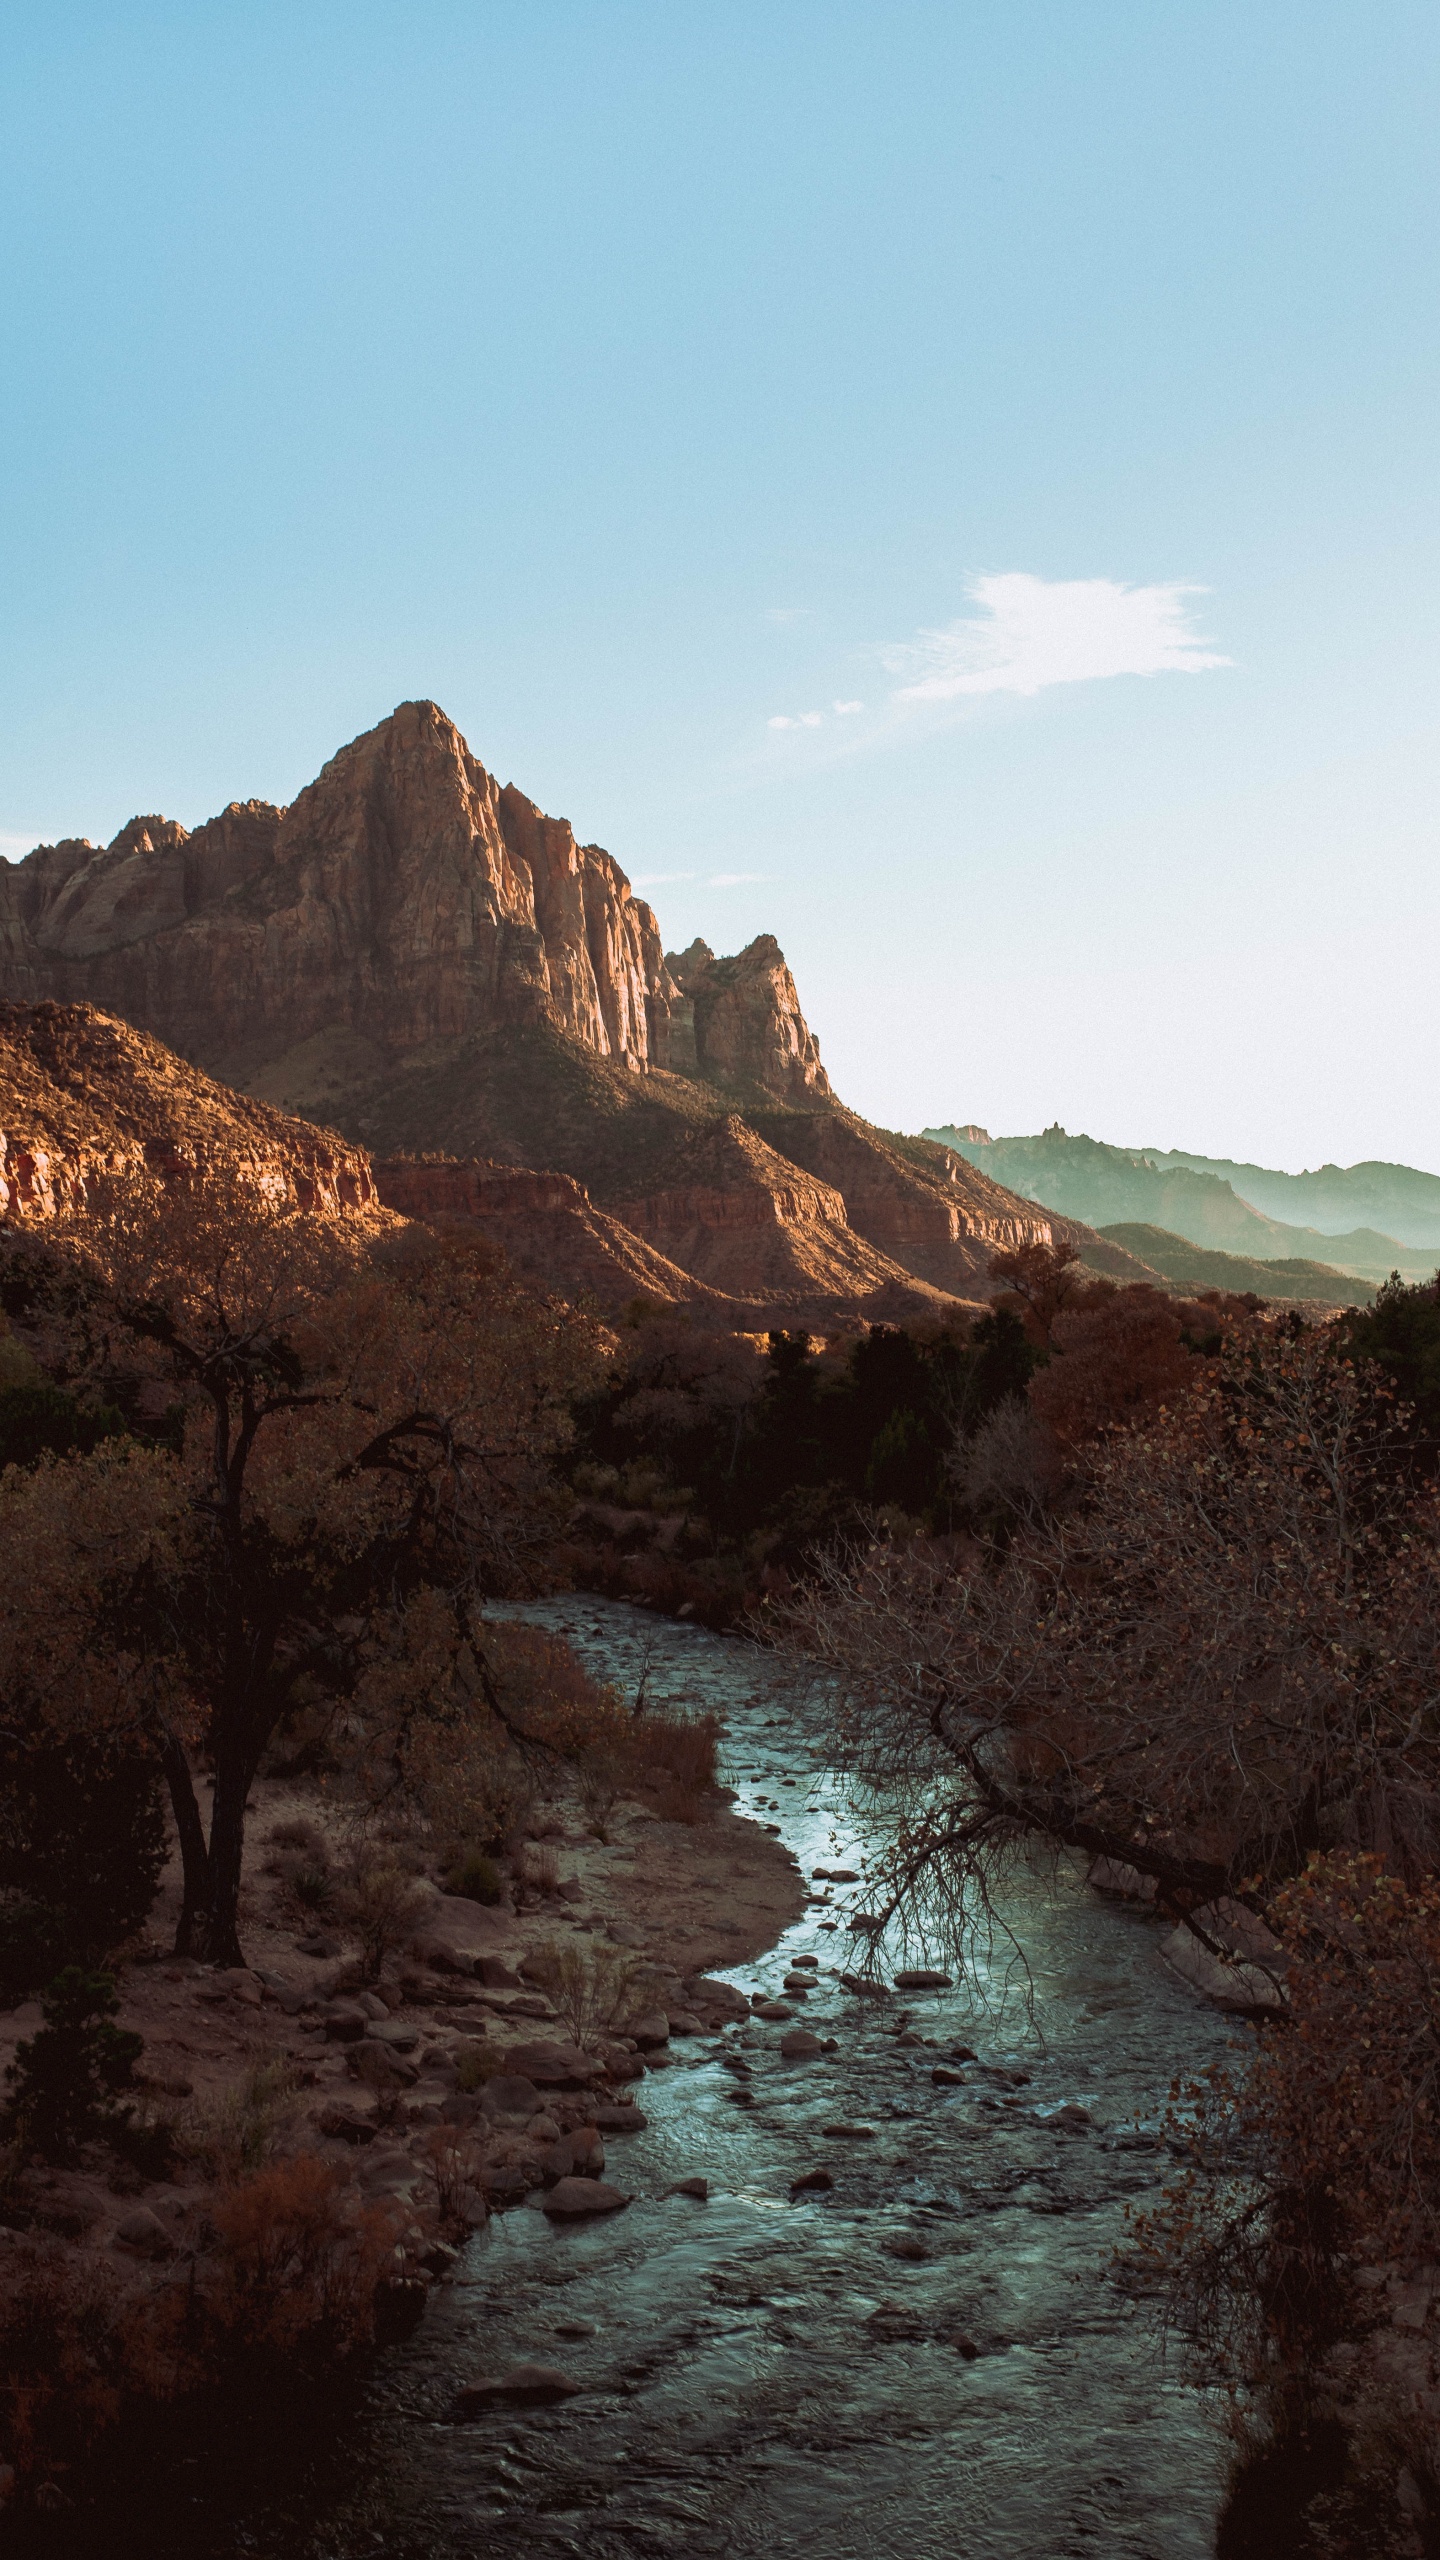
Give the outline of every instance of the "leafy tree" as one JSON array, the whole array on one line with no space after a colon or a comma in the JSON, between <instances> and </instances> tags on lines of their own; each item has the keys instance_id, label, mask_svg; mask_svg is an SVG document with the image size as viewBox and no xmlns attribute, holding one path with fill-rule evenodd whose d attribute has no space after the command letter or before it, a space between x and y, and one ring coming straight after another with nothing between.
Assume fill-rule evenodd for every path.
<instances>
[{"instance_id":1,"label":"leafy tree","mask_svg":"<svg viewBox=\"0 0 1440 2560\"><path fill-rule=\"evenodd\" d=\"M539 1304L504 1277L482 1244L407 1237L384 1258L340 1229L270 1205L238 1181L122 1199L109 1220L89 1222L68 1240L88 1283L95 1369L130 1369L184 1409L183 1454L94 1455L0 1481L0 1496L57 1598L70 1653L90 1682L84 1701L35 1656L36 1608L26 1582L6 1583L0 1633L38 1726L68 1716L123 1725L160 1754L185 1866L179 1947L225 1965L240 1962L237 1911L246 1804L264 1750L299 1702L351 1699L413 1597L427 1586L440 1593L465 1644L484 1593L509 1587L554 1526L549 1458L567 1431L566 1406L591 1356L589 1328L566 1309ZM207 1832L190 1765L198 1744L214 1773ZM113 1517L122 1484L142 1490L145 1499ZM75 1332L68 1301L61 1315L72 1358Z\"/></svg>"},{"instance_id":2,"label":"leafy tree","mask_svg":"<svg viewBox=\"0 0 1440 2560\"><path fill-rule=\"evenodd\" d=\"M141 2036L112 2024L119 2004L111 1976L72 1966L61 1971L42 1999L43 2024L34 2036L20 2044L5 2077L12 2094L4 2116L7 2129L52 2161L69 2160L83 2141L114 2126L126 2112L115 2105L115 2093L127 2085L144 2044Z\"/></svg>"},{"instance_id":3,"label":"leafy tree","mask_svg":"<svg viewBox=\"0 0 1440 2560\"><path fill-rule=\"evenodd\" d=\"M74 1959L92 1962L137 1929L152 1906L168 1848L158 1759L138 1753L129 1737L81 1735L36 1746L33 1732L18 1730L0 1708L0 1988L21 1995Z\"/></svg>"},{"instance_id":4,"label":"leafy tree","mask_svg":"<svg viewBox=\"0 0 1440 2560\"><path fill-rule=\"evenodd\" d=\"M33 1466L46 1454L61 1456L93 1449L99 1442L125 1431L124 1417L114 1406L102 1405L86 1410L69 1392L46 1382L0 1388L0 1470L9 1465Z\"/></svg>"},{"instance_id":5,"label":"leafy tree","mask_svg":"<svg viewBox=\"0 0 1440 2560\"><path fill-rule=\"evenodd\" d=\"M1401 1399L1410 1407L1431 1467L1440 1451L1440 1274L1432 1281L1410 1286L1393 1273L1370 1307L1343 1318L1343 1334L1353 1357L1372 1361L1391 1380Z\"/></svg>"}]
</instances>

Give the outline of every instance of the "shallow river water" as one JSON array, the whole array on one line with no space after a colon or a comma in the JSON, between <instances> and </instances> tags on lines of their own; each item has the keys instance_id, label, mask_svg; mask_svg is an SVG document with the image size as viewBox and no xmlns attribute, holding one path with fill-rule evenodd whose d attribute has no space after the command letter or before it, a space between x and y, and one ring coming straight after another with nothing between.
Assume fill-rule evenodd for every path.
<instances>
[{"instance_id":1,"label":"shallow river water","mask_svg":"<svg viewBox=\"0 0 1440 2560\"><path fill-rule=\"evenodd\" d=\"M783 2062L774 2025L686 2043L638 2089L649 2129L611 2142L608 2175L635 2198L624 2213L589 2227L556 2228L533 2206L495 2216L410 2341L383 2356L321 2463L228 2497L226 2517L195 2512L188 2551L294 2560L469 2560L796 2555L796 2560L1202 2560L1210 2553L1225 2456L1216 2417L1161 2358L1153 2329L1107 2278L1127 2204L1142 2206L1174 2168L1155 2131L1172 2077L1219 2052L1227 2032L1158 1962L1154 1922L1094 1896L1068 1866L1019 1878L1007 1910L1030 1960L1034 2017L964 1989L862 2002L839 1987L846 1938L812 1905L772 1954L727 1976L745 1990L775 1989L796 1954L818 1955L821 1974L803 2016L840 2048L818 2062ZM768 1656L744 1643L573 1594L518 1613L568 1633L591 1667L632 1692L648 1647L650 1695L718 1710L727 1728L721 1767L741 1809L777 1825L803 1867L864 1862L842 1789L784 1707ZM584 2387L569 2403L452 2424L456 2384L519 2359L562 2364ZM936 2088L931 2069L958 2042L1031 2080ZM817 2164L834 2172L834 2190L790 2200L791 2181ZM720 2054L741 2050L755 2103L742 2106ZM708 2177L708 2203L667 2193L679 2177ZM1091 2111L1088 2132L1056 2122L1067 2101ZM899 2009L933 2048L896 2043ZM839 2123L872 2127L870 2136L827 2136Z\"/></svg>"}]
</instances>

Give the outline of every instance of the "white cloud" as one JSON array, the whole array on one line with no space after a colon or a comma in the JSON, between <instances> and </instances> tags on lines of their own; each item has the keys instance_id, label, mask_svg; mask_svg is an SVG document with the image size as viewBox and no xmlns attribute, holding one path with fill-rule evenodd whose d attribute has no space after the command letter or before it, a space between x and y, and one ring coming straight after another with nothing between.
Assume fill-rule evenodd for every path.
<instances>
[{"instance_id":1,"label":"white cloud","mask_svg":"<svg viewBox=\"0 0 1440 2560\"><path fill-rule=\"evenodd\" d=\"M726 888L760 882L764 880L767 875L750 872L731 872L712 875L706 885L712 888Z\"/></svg>"},{"instance_id":2,"label":"white cloud","mask_svg":"<svg viewBox=\"0 0 1440 2560\"><path fill-rule=\"evenodd\" d=\"M865 706L862 700L841 701L837 699L831 706L836 716L847 717L863 712Z\"/></svg>"},{"instance_id":3,"label":"white cloud","mask_svg":"<svg viewBox=\"0 0 1440 2560\"><path fill-rule=\"evenodd\" d=\"M637 874L632 876L631 885L638 888L684 882L693 880L696 875L688 871L651 874Z\"/></svg>"},{"instance_id":4,"label":"white cloud","mask_svg":"<svg viewBox=\"0 0 1440 2560\"><path fill-rule=\"evenodd\" d=\"M968 592L984 613L920 635L917 643L886 654L892 672L912 677L894 696L896 704L915 705L1002 692L1031 696L1052 685L1134 674L1199 671L1231 665L1232 660L1208 649L1188 620L1187 598L1207 591L1181 582L1132 587L1107 579L1048 581L1026 573L1015 572L974 578Z\"/></svg>"},{"instance_id":5,"label":"white cloud","mask_svg":"<svg viewBox=\"0 0 1440 2560\"><path fill-rule=\"evenodd\" d=\"M800 728L814 728L823 725L824 715L818 711L794 716L782 715L775 715L770 718L767 725L774 730L786 730Z\"/></svg>"}]
</instances>

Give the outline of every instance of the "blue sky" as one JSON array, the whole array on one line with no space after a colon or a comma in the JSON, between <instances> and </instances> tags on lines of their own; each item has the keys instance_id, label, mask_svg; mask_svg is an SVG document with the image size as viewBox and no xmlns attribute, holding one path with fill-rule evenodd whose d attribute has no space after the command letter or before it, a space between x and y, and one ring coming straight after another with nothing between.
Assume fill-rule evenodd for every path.
<instances>
[{"instance_id":1,"label":"blue sky","mask_svg":"<svg viewBox=\"0 0 1440 2560\"><path fill-rule=\"evenodd\" d=\"M779 934L839 1090L888 1126L973 1116L1000 1132L1047 1124L1294 1165L1380 1154L1440 1168L1433 1033L1437 916L1436 120L1440 17L1432 6L1189 0L638 6L628 0L85 6L10 12L0 127L0 850L71 832L103 840L137 808L197 821L236 795L289 799L338 745L410 695L439 699L489 766L613 851L654 902L671 946Z\"/></svg>"}]
</instances>

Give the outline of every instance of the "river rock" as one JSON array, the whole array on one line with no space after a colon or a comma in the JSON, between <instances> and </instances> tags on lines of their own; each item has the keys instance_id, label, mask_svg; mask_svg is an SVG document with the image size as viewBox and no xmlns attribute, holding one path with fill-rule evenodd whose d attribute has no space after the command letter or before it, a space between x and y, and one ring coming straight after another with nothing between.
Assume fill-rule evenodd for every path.
<instances>
[{"instance_id":1,"label":"river rock","mask_svg":"<svg viewBox=\"0 0 1440 2560\"><path fill-rule=\"evenodd\" d=\"M737 2021L749 2016L751 2006L745 1996L732 1985L700 1975L690 1977L684 1984L686 2002L709 2023Z\"/></svg>"},{"instance_id":2,"label":"river rock","mask_svg":"<svg viewBox=\"0 0 1440 2560\"><path fill-rule=\"evenodd\" d=\"M562 2179L578 2176L598 2179L603 2173L606 2164L603 2143L597 2127L591 2125L579 2128L556 2141L543 2166L543 2177L547 2186L557 2185Z\"/></svg>"},{"instance_id":3,"label":"river rock","mask_svg":"<svg viewBox=\"0 0 1440 2560\"><path fill-rule=\"evenodd\" d=\"M656 2010L647 2013L633 2023L630 2032L636 2045L643 2050L662 2047L668 2043L671 2030L669 2018L664 2011Z\"/></svg>"},{"instance_id":4,"label":"river rock","mask_svg":"<svg viewBox=\"0 0 1440 2560\"><path fill-rule=\"evenodd\" d=\"M1179 1974L1220 2008L1244 2013L1285 2007L1284 1975L1289 1960L1284 1949L1255 1915L1226 1896L1194 1913L1194 1921L1223 1951L1216 1956L1184 1921L1160 1943L1159 1954Z\"/></svg>"},{"instance_id":5,"label":"river rock","mask_svg":"<svg viewBox=\"0 0 1440 2560\"><path fill-rule=\"evenodd\" d=\"M366 2144L373 2141L378 2126L375 2115L347 2102L336 2100L325 2103L316 2113L314 2119L320 2133L329 2138L342 2140L353 2145Z\"/></svg>"},{"instance_id":6,"label":"river rock","mask_svg":"<svg viewBox=\"0 0 1440 2560\"><path fill-rule=\"evenodd\" d=\"M670 2191L672 2195L689 2197L701 2201L707 2201L710 2193L709 2182L706 2177L697 2175L684 2178L676 2182Z\"/></svg>"},{"instance_id":7,"label":"river rock","mask_svg":"<svg viewBox=\"0 0 1440 2560\"><path fill-rule=\"evenodd\" d=\"M833 2189L835 2183L833 2174L828 2168L815 2167L792 2180L790 2190L792 2195L813 2191L824 2191Z\"/></svg>"},{"instance_id":8,"label":"river rock","mask_svg":"<svg viewBox=\"0 0 1440 2560\"><path fill-rule=\"evenodd\" d=\"M793 2009L783 2001L775 2000L760 2000L755 2004L754 2015L759 2018L771 2022L787 2021L794 2016Z\"/></svg>"},{"instance_id":9,"label":"river rock","mask_svg":"<svg viewBox=\"0 0 1440 2560\"><path fill-rule=\"evenodd\" d=\"M819 1960L815 1955L803 1955L793 1958L793 1970L798 1973L809 1973L813 1975L818 1972Z\"/></svg>"},{"instance_id":10,"label":"river rock","mask_svg":"<svg viewBox=\"0 0 1440 2560\"><path fill-rule=\"evenodd\" d=\"M573 2043L537 2039L509 2047L503 2056L506 2073L522 2075L541 2088L583 2088L599 2076L599 2065Z\"/></svg>"},{"instance_id":11,"label":"river rock","mask_svg":"<svg viewBox=\"0 0 1440 2560\"><path fill-rule=\"evenodd\" d=\"M970 2085L970 2076L965 2070L941 2064L934 2067L930 2075L933 2084L940 2087L960 2087Z\"/></svg>"},{"instance_id":12,"label":"river rock","mask_svg":"<svg viewBox=\"0 0 1440 2560\"><path fill-rule=\"evenodd\" d=\"M560 2368L528 2363L515 2366L502 2373L482 2377L461 2387L457 2395L457 2409L462 2416L475 2416L497 2407L551 2404L577 2395L584 2387Z\"/></svg>"},{"instance_id":13,"label":"river rock","mask_svg":"<svg viewBox=\"0 0 1440 2560\"><path fill-rule=\"evenodd\" d=\"M157 2215L148 2208L142 2206L133 2209L122 2217L116 2227L115 2239L118 2244L140 2256L151 2259L169 2257L175 2253L175 2240Z\"/></svg>"},{"instance_id":14,"label":"river rock","mask_svg":"<svg viewBox=\"0 0 1440 2560\"><path fill-rule=\"evenodd\" d=\"M625 2208L630 2198L597 2178L572 2176L559 2181L545 2199L544 2210L550 2218L569 2219L608 2214Z\"/></svg>"},{"instance_id":15,"label":"river rock","mask_svg":"<svg viewBox=\"0 0 1440 2560\"><path fill-rule=\"evenodd\" d=\"M810 2059L819 2055L822 2050L821 2040L809 2030L802 2028L791 2028L780 2040L779 2050L783 2058L790 2060Z\"/></svg>"},{"instance_id":16,"label":"river rock","mask_svg":"<svg viewBox=\"0 0 1440 2560\"><path fill-rule=\"evenodd\" d=\"M527 2076L507 2070L493 2076L485 2085L480 2102L486 2116L522 2116L528 2119L539 2111L541 2105L540 2092L534 2081Z\"/></svg>"},{"instance_id":17,"label":"river rock","mask_svg":"<svg viewBox=\"0 0 1440 2560\"><path fill-rule=\"evenodd\" d=\"M897 1972L894 1978L895 1987L901 1990L917 1991L953 1988L953 1978L942 1971L928 1968L911 1968Z\"/></svg>"},{"instance_id":18,"label":"river rock","mask_svg":"<svg viewBox=\"0 0 1440 2560\"><path fill-rule=\"evenodd\" d=\"M843 2122L828 2125L822 2128L824 2136L831 2139L866 2140L875 2138L876 2128L872 2125Z\"/></svg>"},{"instance_id":19,"label":"river rock","mask_svg":"<svg viewBox=\"0 0 1440 2560\"><path fill-rule=\"evenodd\" d=\"M889 1998L888 1987L866 1976L846 1971L837 1976L842 1987L856 1997L876 1999Z\"/></svg>"},{"instance_id":20,"label":"river rock","mask_svg":"<svg viewBox=\"0 0 1440 2560\"><path fill-rule=\"evenodd\" d=\"M706 2030L701 2020L685 2011L672 2010L667 2014L671 2036L691 2037L703 2034Z\"/></svg>"},{"instance_id":21,"label":"river rock","mask_svg":"<svg viewBox=\"0 0 1440 2560\"><path fill-rule=\"evenodd\" d=\"M1143 1874L1129 1863L1101 1856L1093 1860L1085 1880L1094 1889L1109 1896L1148 1903L1154 1903L1158 1890L1157 1878Z\"/></svg>"},{"instance_id":22,"label":"river rock","mask_svg":"<svg viewBox=\"0 0 1440 2560\"><path fill-rule=\"evenodd\" d=\"M647 2128L648 2119L636 2105L605 2104L595 2107L592 2120L602 2132L623 2133L642 2131Z\"/></svg>"}]
</instances>

